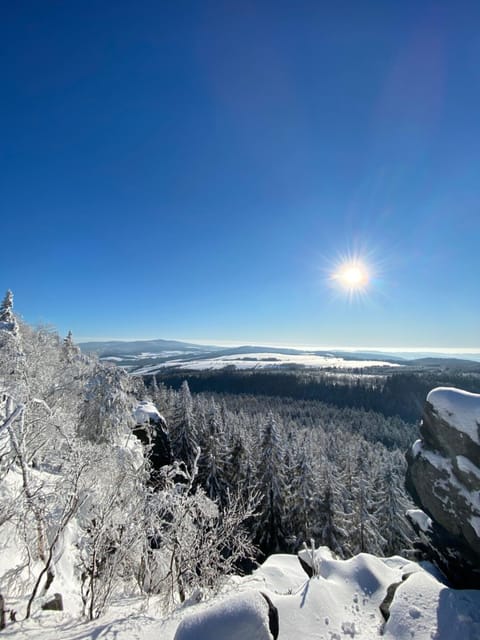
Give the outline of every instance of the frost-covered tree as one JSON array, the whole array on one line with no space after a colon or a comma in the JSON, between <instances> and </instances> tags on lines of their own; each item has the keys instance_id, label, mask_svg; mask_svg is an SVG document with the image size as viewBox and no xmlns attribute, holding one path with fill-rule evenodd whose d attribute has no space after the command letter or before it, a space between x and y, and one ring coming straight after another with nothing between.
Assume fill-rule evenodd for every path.
<instances>
[{"instance_id":1,"label":"frost-covered tree","mask_svg":"<svg viewBox=\"0 0 480 640\"><path fill-rule=\"evenodd\" d=\"M165 476L164 489L152 495L149 507L154 516L150 528L152 538L158 542L158 549L150 554L147 559L148 590L161 594L166 610L204 591L216 592L223 586L226 576L235 570L237 562L253 556L253 548L244 525L252 514L252 505L238 496L232 497L227 507L221 507L207 496L196 480L198 452L191 473L187 470L182 472L177 465L163 469ZM184 474L184 482L177 483L179 472Z\"/></svg>"},{"instance_id":2,"label":"frost-covered tree","mask_svg":"<svg viewBox=\"0 0 480 640\"><path fill-rule=\"evenodd\" d=\"M193 401L187 381L183 381L177 400L175 415L170 427L170 436L174 457L178 460L184 462L190 472L193 470L193 464L197 454L198 440L196 420L193 408Z\"/></svg>"},{"instance_id":3,"label":"frost-covered tree","mask_svg":"<svg viewBox=\"0 0 480 640\"><path fill-rule=\"evenodd\" d=\"M379 531L384 541L382 549L384 555L388 556L401 553L412 545L412 531L405 514L410 507L404 488L404 478L401 474L403 460L394 465L392 459L387 459L381 467L379 475L379 502L376 511L376 515Z\"/></svg>"},{"instance_id":4,"label":"frost-covered tree","mask_svg":"<svg viewBox=\"0 0 480 640\"><path fill-rule=\"evenodd\" d=\"M123 369L116 367L99 363L86 382L84 400L80 415L79 434L94 443L115 442L121 435L128 435L134 426L133 412L134 398L131 392L131 380Z\"/></svg>"},{"instance_id":5,"label":"frost-covered tree","mask_svg":"<svg viewBox=\"0 0 480 640\"><path fill-rule=\"evenodd\" d=\"M74 342L72 332L70 330L65 338L64 338L62 346L62 355L66 362L70 363L79 358L81 354L79 347L76 346Z\"/></svg>"},{"instance_id":6,"label":"frost-covered tree","mask_svg":"<svg viewBox=\"0 0 480 640\"><path fill-rule=\"evenodd\" d=\"M205 421L204 436L202 439L201 454L199 462L199 479L204 487L209 498L216 500L222 505L226 504L228 500L227 471L227 447L222 418L218 405L212 400L204 417Z\"/></svg>"},{"instance_id":7,"label":"frost-covered tree","mask_svg":"<svg viewBox=\"0 0 480 640\"><path fill-rule=\"evenodd\" d=\"M26 371L21 337L19 334L19 324L13 312L13 293L8 289L0 308L0 350L1 354L0 363L0 380L1 390L13 392L15 396L18 396L18 385L24 382L22 379Z\"/></svg>"},{"instance_id":8,"label":"frost-covered tree","mask_svg":"<svg viewBox=\"0 0 480 640\"><path fill-rule=\"evenodd\" d=\"M149 390L152 401L164 417L168 425L172 425L175 419L176 392L169 388L162 382L158 383L156 376L153 376L151 385Z\"/></svg>"},{"instance_id":9,"label":"frost-covered tree","mask_svg":"<svg viewBox=\"0 0 480 640\"><path fill-rule=\"evenodd\" d=\"M258 449L256 437L244 426L247 421L246 415L241 413L239 422L231 429L228 451L228 463L225 469L226 475L226 485L233 491L238 491L247 498L253 498L256 493L257 483L257 465Z\"/></svg>"},{"instance_id":10,"label":"frost-covered tree","mask_svg":"<svg viewBox=\"0 0 480 640\"><path fill-rule=\"evenodd\" d=\"M285 475L284 450L279 426L274 415L270 413L267 417L262 429L261 437L257 487L260 495L254 526L254 538L256 543L265 555L285 549L286 536L284 524L285 516Z\"/></svg>"},{"instance_id":11,"label":"frost-covered tree","mask_svg":"<svg viewBox=\"0 0 480 640\"><path fill-rule=\"evenodd\" d=\"M349 532L345 526L348 526L343 509L343 501L341 481L334 466L330 463L326 463L324 469L321 485L322 486L318 506L318 514L315 529L318 542L323 545L328 546L333 552L341 557L345 557L349 555Z\"/></svg>"},{"instance_id":12,"label":"frost-covered tree","mask_svg":"<svg viewBox=\"0 0 480 640\"><path fill-rule=\"evenodd\" d=\"M16 331L16 320L13 311L13 294L11 290L7 290L1 305L0 308L0 328L12 330Z\"/></svg>"},{"instance_id":13,"label":"frost-covered tree","mask_svg":"<svg viewBox=\"0 0 480 640\"><path fill-rule=\"evenodd\" d=\"M380 496L379 497L378 475L379 469L378 458L364 442L357 441L348 456L349 462L348 468L350 477L349 509L350 541L352 553L356 553L369 551L373 553L380 553L384 544L384 540L379 529L377 512Z\"/></svg>"},{"instance_id":14,"label":"frost-covered tree","mask_svg":"<svg viewBox=\"0 0 480 640\"><path fill-rule=\"evenodd\" d=\"M149 493L145 483L146 471L140 444L128 448L103 444L88 444L82 449L88 462L80 486L79 495L82 505L77 518L84 532L80 543L77 563L81 578L81 592L85 613L91 619L98 618L115 595L118 584L134 586L141 566L147 537L144 516Z\"/></svg>"},{"instance_id":15,"label":"frost-covered tree","mask_svg":"<svg viewBox=\"0 0 480 640\"><path fill-rule=\"evenodd\" d=\"M293 469L288 496L288 526L292 536L295 540L295 548L299 547L303 542L307 542L316 536L316 529L315 525L318 514L318 506L321 488L318 475L318 467L313 458L313 445L310 438L304 438L299 447L293 460Z\"/></svg>"}]
</instances>

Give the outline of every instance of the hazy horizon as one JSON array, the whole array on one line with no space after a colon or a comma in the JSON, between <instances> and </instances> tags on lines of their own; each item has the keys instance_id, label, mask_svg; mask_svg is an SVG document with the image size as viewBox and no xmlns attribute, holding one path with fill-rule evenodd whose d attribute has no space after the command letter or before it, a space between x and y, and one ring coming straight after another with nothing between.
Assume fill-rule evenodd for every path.
<instances>
[{"instance_id":1,"label":"hazy horizon","mask_svg":"<svg viewBox=\"0 0 480 640\"><path fill-rule=\"evenodd\" d=\"M246 346L279 348L305 350L361 351L367 351L397 353L424 353L453 354L467 354L480 355L480 346L476 348L470 347L400 346L362 346L322 344L289 343L269 342L245 340L236 340L230 341L192 338L164 337L157 337L144 338L92 337L82 337L75 340L80 344L90 342L140 342L156 340L174 341L193 344L201 346L236 347Z\"/></svg>"}]
</instances>

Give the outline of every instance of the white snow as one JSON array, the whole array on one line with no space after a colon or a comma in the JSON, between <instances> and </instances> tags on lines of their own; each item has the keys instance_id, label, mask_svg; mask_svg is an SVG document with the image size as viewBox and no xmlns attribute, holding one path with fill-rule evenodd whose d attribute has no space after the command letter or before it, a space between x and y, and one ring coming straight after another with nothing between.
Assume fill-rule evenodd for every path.
<instances>
[{"instance_id":1,"label":"white snow","mask_svg":"<svg viewBox=\"0 0 480 640\"><path fill-rule=\"evenodd\" d=\"M306 575L295 555L285 554L276 554L269 557L258 570L254 571L252 575L245 579L252 588L256 588L260 590L266 590L275 591L279 593L291 593L298 590L305 583Z\"/></svg>"},{"instance_id":2,"label":"white snow","mask_svg":"<svg viewBox=\"0 0 480 640\"><path fill-rule=\"evenodd\" d=\"M427 397L427 401L431 404L438 415L459 431L469 436L473 442L480 444L480 395L453 388L443 387L439 387L431 390Z\"/></svg>"},{"instance_id":3,"label":"white snow","mask_svg":"<svg viewBox=\"0 0 480 640\"><path fill-rule=\"evenodd\" d=\"M135 371L136 375L151 373L162 368L178 368L192 370L199 370L222 369L228 366L233 366L237 369L243 370L252 369L267 369L298 365L311 368L360 369L375 367L400 367L400 364L374 360L347 360L341 357L327 356L320 356L313 354L300 354L290 355L272 352L264 352L242 355L225 355L214 358L185 360L172 360L159 364L147 366Z\"/></svg>"},{"instance_id":4,"label":"white snow","mask_svg":"<svg viewBox=\"0 0 480 640\"><path fill-rule=\"evenodd\" d=\"M247 591L218 602L208 607L192 607L192 611L182 620L175 635L175 640L212 640L216 638L234 640L271 640L269 629L268 604L259 591Z\"/></svg>"},{"instance_id":5,"label":"white snow","mask_svg":"<svg viewBox=\"0 0 480 640\"><path fill-rule=\"evenodd\" d=\"M456 462L458 467L463 473L470 474L480 480L480 469L470 460L464 456L456 456Z\"/></svg>"},{"instance_id":6,"label":"white snow","mask_svg":"<svg viewBox=\"0 0 480 640\"><path fill-rule=\"evenodd\" d=\"M180 355L184 355L187 353L194 353L191 349L187 350L167 350L159 352L141 352L140 354L134 355L135 359L140 359L149 357L158 358L168 357Z\"/></svg>"},{"instance_id":7,"label":"white snow","mask_svg":"<svg viewBox=\"0 0 480 640\"><path fill-rule=\"evenodd\" d=\"M426 532L430 530L432 525L432 521L430 517L424 512L420 509L409 509L406 513L410 520L414 521L422 531Z\"/></svg>"},{"instance_id":8,"label":"white snow","mask_svg":"<svg viewBox=\"0 0 480 640\"><path fill-rule=\"evenodd\" d=\"M419 565L398 556L382 559L365 553L345 561L334 559L329 551L321 549L316 551L320 566L320 576L308 580L295 556L277 555L270 557L253 575L232 580L229 593L223 594L213 600L178 609L168 617L163 617L154 595L146 602L134 597L117 600L107 614L97 621L83 622L74 619L70 612L37 612L31 620L8 625L1 636L10 640L51 640L57 638L70 640L173 640L180 623L184 630L193 628L193 622L212 614L218 626L214 635L183 635L178 637L199 640L229 640L265 638L263 626L256 627L254 611L264 605L257 597L259 588L267 594L278 609L280 629L279 640L372 640L383 637L389 640L478 640L480 636L480 591L468 590L457 591L447 587ZM379 608L391 584L398 584L386 623ZM241 628L247 629L247 635L240 635Z\"/></svg>"},{"instance_id":9,"label":"white snow","mask_svg":"<svg viewBox=\"0 0 480 640\"><path fill-rule=\"evenodd\" d=\"M136 407L134 411L134 417L138 425L141 425L147 423L151 420L154 422L162 421L162 418L158 410L152 402L146 401L141 401Z\"/></svg>"},{"instance_id":10,"label":"white snow","mask_svg":"<svg viewBox=\"0 0 480 640\"><path fill-rule=\"evenodd\" d=\"M415 458L422 452L423 448L423 442L421 439L417 439L412 446L411 451L414 458Z\"/></svg>"},{"instance_id":11,"label":"white snow","mask_svg":"<svg viewBox=\"0 0 480 640\"><path fill-rule=\"evenodd\" d=\"M478 640L480 636L480 591L474 590L455 590L448 588L425 571L419 571L410 576L396 591L395 598L390 609L390 616L384 627L384 638L394 640L410 640L414 638L418 640Z\"/></svg>"}]
</instances>

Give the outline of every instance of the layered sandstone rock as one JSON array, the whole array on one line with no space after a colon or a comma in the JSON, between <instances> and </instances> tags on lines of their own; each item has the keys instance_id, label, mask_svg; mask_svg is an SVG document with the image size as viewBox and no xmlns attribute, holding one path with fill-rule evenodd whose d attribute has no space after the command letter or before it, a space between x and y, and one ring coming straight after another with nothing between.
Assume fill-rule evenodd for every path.
<instances>
[{"instance_id":1,"label":"layered sandstone rock","mask_svg":"<svg viewBox=\"0 0 480 640\"><path fill-rule=\"evenodd\" d=\"M480 396L453 388L437 388L430 392L427 398L420 430L421 439L417 441L407 455L408 467L406 485L415 502L430 519L423 517L418 512L410 514L410 519L418 534L424 547L437 563L454 585L461 587L480 587Z\"/></svg>"}]
</instances>

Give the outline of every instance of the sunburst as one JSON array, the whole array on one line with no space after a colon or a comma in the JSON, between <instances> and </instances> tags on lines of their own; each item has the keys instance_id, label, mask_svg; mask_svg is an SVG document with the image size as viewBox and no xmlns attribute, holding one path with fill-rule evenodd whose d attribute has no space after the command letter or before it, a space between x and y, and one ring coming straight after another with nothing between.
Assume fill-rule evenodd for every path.
<instances>
[{"instance_id":1,"label":"sunburst","mask_svg":"<svg viewBox=\"0 0 480 640\"><path fill-rule=\"evenodd\" d=\"M359 259L347 261L339 265L338 269L332 274L332 279L338 282L340 286L350 293L353 293L357 291L363 291L368 287L370 280L370 274L367 265Z\"/></svg>"},{"instance_id":2,"label":"sunburst","mask_svg":"<svg viewBox=\"0 0 480 640\"><path fill-rule=\"evenodd\" d=\"M329 281L332 288L347 295L350 300L361 298L365 298L372 288L372 283L376 273L376 269L372 266L372 262L364 255L359 253L340 257L336 263L329 270Z\"/></svg>"}]
</instances>

